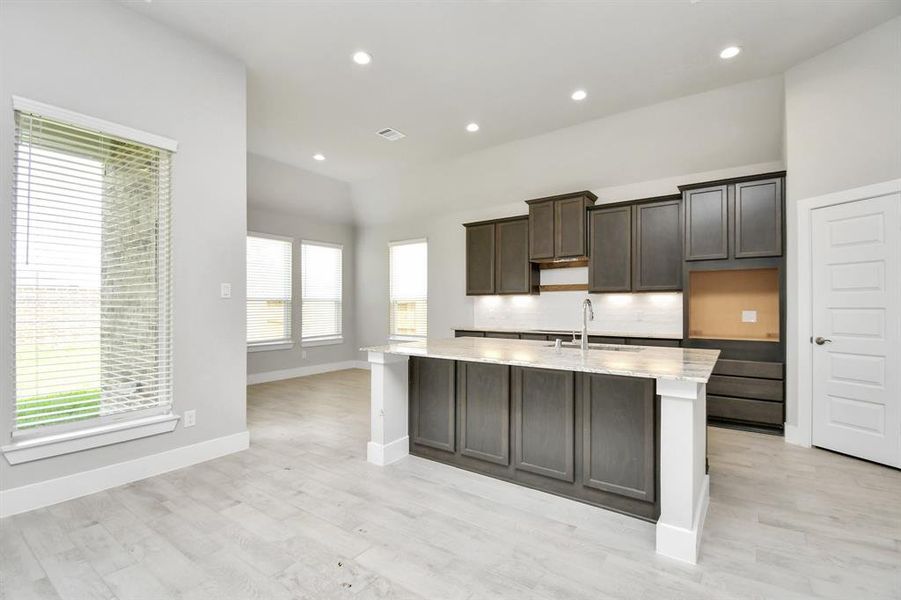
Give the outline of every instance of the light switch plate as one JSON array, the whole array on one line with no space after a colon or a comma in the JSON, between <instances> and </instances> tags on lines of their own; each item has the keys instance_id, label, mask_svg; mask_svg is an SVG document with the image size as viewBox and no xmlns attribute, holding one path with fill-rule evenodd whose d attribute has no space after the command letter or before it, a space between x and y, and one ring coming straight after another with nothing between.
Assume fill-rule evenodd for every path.
<instances>
[{"instance_id":1,"label":"light switch plate","mask_svg":"<svg viewBox=\"0 0 901 600\"><path fill-rule=\"evenodd\" d=\"M742 322L747 323L757 323L757 310L743 310L741 315L742 319Z\"/></svg>"},{"instance_id":2,"label":"light switch plate","mask_svg":"<svg viewBox=\"0 0 901 600\"><path fill-rule=\"evenodd\" d=\"M224 299L231 298L231 283L220 283L220 297Z\"/></svg>"},{"instance_id":3,"label":"light switch plate","mask_svg":"<svg viewBox=\"0 0 901 600\"><path fill-rule=\"evenodd\" d=\"M196 410L188 410L184 412L184 418L183 427L187 428L195 426L196 422Z\"/></svg>"}]
</instances>

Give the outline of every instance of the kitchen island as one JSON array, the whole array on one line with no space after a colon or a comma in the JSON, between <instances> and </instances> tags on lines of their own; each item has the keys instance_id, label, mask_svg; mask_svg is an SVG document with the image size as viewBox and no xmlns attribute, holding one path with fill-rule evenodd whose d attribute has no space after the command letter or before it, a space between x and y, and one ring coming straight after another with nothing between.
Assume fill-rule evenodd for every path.
<instances>
[{"instance_id":1,"label":"kitchen island","mask_svg":"<svg viewBox=\"0 0 901 600\"><path fill-rule=\"evenodd\" d=\"M481 338L456 338L391 344L367 349L372 369L371 389L371 439L366 450L368 461L382 466L412 454L655 522L657 553L695 563L709 495L709 480L706 471L705 387L719 354L714 350L592 344L587 351L554 342Z\"/></svg>"}]
</instances>

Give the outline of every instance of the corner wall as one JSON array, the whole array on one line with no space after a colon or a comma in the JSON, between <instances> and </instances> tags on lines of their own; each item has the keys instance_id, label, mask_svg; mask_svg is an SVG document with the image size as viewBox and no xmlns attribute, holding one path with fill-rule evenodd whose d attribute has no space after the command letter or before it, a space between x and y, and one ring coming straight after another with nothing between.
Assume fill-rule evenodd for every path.
<instances>
[{"instance_id":1,"label":"corner wall","mask_svg":"<svg viewBox=\"0 0 901 600\"><path fill-rule=\"evenodd\" d=\"M145 473L179 461L209 458L211 452L234 451L234 443L219 444L219 440L242 440L246 446L245 347L246 121L245 67L116 3L3 3L0 7L0 196L5 209L0 212L0 319L4 332L0 352L0 369L3 379L0 439L8 444L14 395L10 376L13 360L7 332L11 317L10 210L12 189L14 121L9 97L17 95L174 139L180 144L172 165L173 246L174 412L197 409L197 425L189 430L179 426L173 432L13 466L0 456L0 490L9 490L70 475L95 473L97 486L142 472L140 468L108 470L110 466L153 458L156 462ZM232 299L219 299L219 283L232 283Z\"/></svg>"}]
</instances>

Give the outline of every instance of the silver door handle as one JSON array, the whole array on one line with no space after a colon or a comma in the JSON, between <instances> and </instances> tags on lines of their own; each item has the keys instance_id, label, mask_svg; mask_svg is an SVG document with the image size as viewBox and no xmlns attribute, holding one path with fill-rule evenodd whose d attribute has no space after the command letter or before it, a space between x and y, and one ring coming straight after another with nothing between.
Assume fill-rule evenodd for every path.
<instances>
[{"instance_id":1,"label":"silver door handle","mask_svg":"<svg viewBox=\"0 0 901 600\"><path fill-rule=\"evenodd\" d=\"M815 337L814 342L818 345L823 345L827 343L832 343L832 340L827 338L821 337Z\"/></svg>"}]
</instances>

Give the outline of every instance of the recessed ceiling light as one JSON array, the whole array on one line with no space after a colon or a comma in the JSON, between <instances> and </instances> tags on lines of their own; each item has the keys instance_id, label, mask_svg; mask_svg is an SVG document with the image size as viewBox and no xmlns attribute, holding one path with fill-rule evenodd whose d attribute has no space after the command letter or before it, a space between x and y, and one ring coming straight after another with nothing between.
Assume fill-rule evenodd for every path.
<instances>
[{"instance_id":1,"label":"recessed ceiling light","mask_svg":"<svg viewBox=\"0 0 901 600\"><path fill-rule=\"evenodd\" d=\"M571 98L575 101L579 101L584 100L587 96L587 92L582 89L578 89L571 94Z\"/></svg>"},{"instance_id":2,"label":"recessed ceiling light","mask_svg":"<svg viewBox=\"0 0 901 600\"><path fill-rule=\"evenodd\" d=\"M469 123L466 127L466 130L471 133L479 131L480 128L478 124L474 122L471 122L473 123Z\"/></svg>"},{"instance_id":3,"label":"recessed ceiling light","mask_svg":"<svg viewBox=\"0 0 901 600\"><path fill-rule=\"evenodd\" d=\"M723 49L720 53L720 59L730 59L735 57L741 52L741 48L737 46L730 46Z\"/></svg>"},{"instance_id":4,"label":"recessed ceiling light","mask_svg":"<svg viewBox=\"0 0 901 600\"><path fill-rule=\"evenodd\" d=\"M366 65L370 63L372 59L371 55L364 51L358 51L353 54L352 58L355 63L361 65Z\"/></svg>"},{"instance_id":5,"label":"recessed ceiling light","mask_svg":"<svg viewBox=\"0 0 901 600\"><path fill-rule=\"evenodd\" d=\"M319 153L313 155L313 159L317 161L323 161L325 160L325 156L323 154Z\"/></svg>"}]
</instances>

